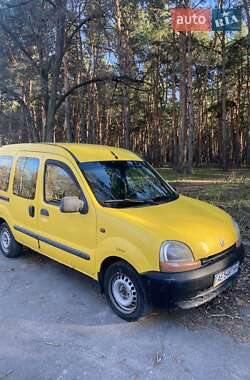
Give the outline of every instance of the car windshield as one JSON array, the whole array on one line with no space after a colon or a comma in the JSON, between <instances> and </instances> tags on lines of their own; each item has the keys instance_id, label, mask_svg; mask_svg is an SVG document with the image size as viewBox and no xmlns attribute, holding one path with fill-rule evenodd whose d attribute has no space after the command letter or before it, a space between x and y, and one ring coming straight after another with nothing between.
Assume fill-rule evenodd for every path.
<instances>
[{"instance_id":1,"label":"car windshield","mask_svg":"<svg viewBox=\"0 0 250 380\"><path fill-rule=\"evenodd\" d=\"M96 162L91 162L81 163L80 167L94 194L99 203L106 207L122 208L125 207L138 207L144 205L154 205L162 203L169 202L178 198L178 194L174 191L168 185L147 163L140 161L100 161Z\"/></svg>"}]
</instances>

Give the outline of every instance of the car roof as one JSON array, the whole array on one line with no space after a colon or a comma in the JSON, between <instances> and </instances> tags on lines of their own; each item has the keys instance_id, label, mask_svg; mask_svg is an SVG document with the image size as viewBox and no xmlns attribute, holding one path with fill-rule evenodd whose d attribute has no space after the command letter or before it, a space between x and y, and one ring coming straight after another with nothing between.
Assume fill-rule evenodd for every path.
<instances>
[{"instance_id":1,"label":"car roof","mask_svg":"<svg viewBox=\"0 0 250 380\"><path fill-rule=\"evenodd\" d=\"M28 143L26 144L20 144L6 145L1 147L0 153L9 152L16 152L25 151L56 154L61 155L68 157L69 155L79 162L104 161L117 160L141 160L139 156L128 150L120 148L109 146L89 144L78 144L56 143Z\"/></svg>"}]
</instances>

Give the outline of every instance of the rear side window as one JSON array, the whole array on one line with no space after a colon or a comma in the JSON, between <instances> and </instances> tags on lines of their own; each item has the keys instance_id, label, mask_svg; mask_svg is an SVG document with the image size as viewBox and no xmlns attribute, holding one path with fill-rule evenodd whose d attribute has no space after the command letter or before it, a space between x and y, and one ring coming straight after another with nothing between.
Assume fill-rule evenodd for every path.
<instances>
[{"instance_id":1,"label":"rear side window","mask_svg":"<svg viewBox=\"0 0 250 380\"><path fill-rule=\"evenodd\" d=\"M52 164L47 164L45 174L45 202L59 203L62 198L66 196L75 196L79 198L81 197L81 189L75 181L67 170L58 165Z\"/></svg>"},{"instance_id":2,"label":"rear side window","mask_svg":"<svg viewBox=\"0 0 250 380\"><path fill-rule=\"evenodd\" d=\"M10 173L12 165L13 159L11 156L1 156L0 159L0 190L5 191L7 191L9 186Z\"/></svg>"},{"instance_id":3,"label":"rear side window","mask_svg":"<svg viewBox=\"0 0 250 380\"><path fill-rule=\"evenodd\" d=\"M20 157L17 161L14 179L13 193L18 196L28 199L34 199L35 197L37 177L39 165L39 159L35 158L25 157Z\"/></svg>"}]
</instances>

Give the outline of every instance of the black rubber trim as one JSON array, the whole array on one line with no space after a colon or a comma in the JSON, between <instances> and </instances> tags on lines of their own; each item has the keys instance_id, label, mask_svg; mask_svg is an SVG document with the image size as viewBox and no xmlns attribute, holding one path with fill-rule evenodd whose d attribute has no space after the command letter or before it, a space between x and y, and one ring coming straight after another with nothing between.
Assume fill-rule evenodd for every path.
<instances>
[{"instance_id":1,"label":"black rubber trim","mask_svg":"<svg viewBox=\"0 0 250 380\"><path fill-rule=\"evenodd\" d=\"M194 297L184 301L176 302L176 306L183 309L187 309L199 306L207 302L208 302L220 294L232 285L237 275L233 275L235 276L231 277L227 280L216 287L211 287L208 289L199 293L198 295Z\"/></svg>"},{"instance_id":2,"label":"black rubber trim","mask_svg":"<svg viewBox=\"0 0 250 380\"><path fill-rule=\"evenodd\" d=\"M14 224L14 229L19 232L26 234L26 235L39 240L38 234L34 233L33 232L19 226L15 225Z\"/></svg>"},{"instance_id":3,"label":"black rubber trim","mask_svg":"<svg viewBox=\"0 0 250 380\"><path fill-rule=\"evenodd\" d=\"M40 241L50 245L57 248L74 255L84 259L86 260L90 260L90 256L89 255L85 253L72 248L65 245L46 238L38 234L32 232L22 227L15 225L14 224L14 229L17 231L27 235Z\"/></svg>"},{"instance_id":4,"label":"black rubber trim","mask_svg":"<svg viewBox=\"0 0 250 380\"><path fill-rule=\"evenodd\" d=\"M148 272L141 274L141 278L152 298L153 303L157 306L162 307L167 307L171 305L175 305L183 301L187 301L192 299L195 297L204 296L207 291L211 289L215 292L217 288L213 287L214 275L222 271L238 262L242 263L244 256L244 248L242 245L241 247L232 249L230 252L222 256L220 260L201 267L201 268L184 272L176 272L172 273L168 272ZM230 283L237 275L236 273L225 282Z\"/></svg>"},{"instance_id":5,"label":"black rubber trim","mask_svg":"<svg viewBox=\"0 0 250 380\"><path fill-rule=\"evenodd\" d=\"M6 196L0 195L0 200L2 200L6 202L9 202L10 200L10 198Z\"/></svg>"},{"instance_id":6,"label":"black rubber trim","mask_svg":"<svg viewBox=\"0 0 250 380\"><path fill-rule=\"evenodd\" d=\"M219 253L212 256L201 259L202 266L209 265L212 263L214 263L221 260L227 255L231 253L236 249L236 245L234 243L234 245Z\"/></svg>"}]
</instances>

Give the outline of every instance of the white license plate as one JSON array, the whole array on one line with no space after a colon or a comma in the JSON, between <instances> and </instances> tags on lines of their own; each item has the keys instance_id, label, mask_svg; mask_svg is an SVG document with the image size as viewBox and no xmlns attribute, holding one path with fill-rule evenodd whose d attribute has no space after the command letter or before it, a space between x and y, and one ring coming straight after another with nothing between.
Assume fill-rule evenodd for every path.
<instances>
[{"instance_id":1,"label":"white license plate","mask_svg":"<svg viewBox=\"0 0 250 380\"><path fill-rule=\"evenodd\" d=\"M232 276L236 273L238 272L240 263L238 261L237 263L221 272L220 272L214 276L214 282L213 286L217 286Z\"/></svg>"}]
</instances>

